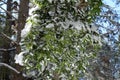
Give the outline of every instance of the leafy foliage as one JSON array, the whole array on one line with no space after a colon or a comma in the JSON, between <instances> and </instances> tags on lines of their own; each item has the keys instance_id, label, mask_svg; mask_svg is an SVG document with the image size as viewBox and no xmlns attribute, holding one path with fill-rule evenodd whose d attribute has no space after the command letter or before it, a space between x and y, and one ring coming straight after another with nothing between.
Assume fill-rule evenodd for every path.
<instances>
[{"instance_id":1,"label":"leafy foliage","mask_svg":"<svg viewBox=\"0 0 120 80\"><path fill-rule=\"evenodd\" d=\"M76 5L79 1L75 0L49 0L35 0L36 7L35 11L32 12L32 16L28 20L31 21L32 25L31 24L32 27L28 35L24 39L23 44L24 42L23 49L25 46L25 48L24 52L26 49L28 53L26 54L24 59L24 63L26 67L25 69L28 73L25 74L31 75L35 77L40 80L41 79L48 79L55 80L59 79L72 80L78 80L87 69L87 66L89 66L89 60L93 59L95 57L97 50L101 47L99 46L100 42L100 39L98 34L95 30L91 30L97 26L92 26L87 23L87 21L89 22L86 17L82 16L83 15L79 13L79 10ZM89 16L97 15L93 13L99 13L99 11L95 11ZM84 19L86 21L83 21L83 17ZM93 7L89 7L87 8L91 8ZM31 26L26 26L29 27Z\"/></svg>"}]
</instances>

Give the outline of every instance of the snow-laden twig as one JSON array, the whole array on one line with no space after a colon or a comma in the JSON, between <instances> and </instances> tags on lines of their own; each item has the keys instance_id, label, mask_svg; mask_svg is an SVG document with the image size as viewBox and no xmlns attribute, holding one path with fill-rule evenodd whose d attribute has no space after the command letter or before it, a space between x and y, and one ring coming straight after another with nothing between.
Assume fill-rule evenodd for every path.
<instances>
[{"instance_id":1,"label":"snow-laden twig","mask_svg":"<svg viewBox=\"0 0 120 80\"><path fill-rule=\"evenodd\" d=\"M6 49L3 48L0 48L0 51L12 51L16 50L16 47L12 48Z\"/></svg>"},{"instance_id":2,"label":"snow-laden twig","mask_svg":"<svg viewBox=\"0 0 120 80\"><path fill-rule=\"evenodd\" d=\"M13 67L5 63L0 63L0 66L4 66L17 73L18 74L20 74L20 71L17 70Z\"/></svg>"}]
</instances>

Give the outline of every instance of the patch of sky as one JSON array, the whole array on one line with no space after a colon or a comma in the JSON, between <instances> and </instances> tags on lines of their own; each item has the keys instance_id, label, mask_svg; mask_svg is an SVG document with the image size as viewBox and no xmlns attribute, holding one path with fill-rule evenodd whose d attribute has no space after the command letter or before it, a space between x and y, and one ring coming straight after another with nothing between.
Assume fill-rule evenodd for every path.
<instances>
[{"instance_id":1,"label":"patch of sky","mask_svg":"<svg viewBox=\"0 0 120 80\"><path fill-rule=\"evenodd\" d=\"M0 13L5 13L7 0L3 0L5 1L1 1L0 4ZM17 18L19 16L15 15L18 13L14 13L13 16ZM13 0L13 2L16 1L19 3L21 2L18 0ZM13 12L15 12L14 10Z\"/></svg>"},{"instance_id":2,"label":"patch of sky","mask_svg":"<svg viewBox=\"0 0 120 80\"><path fill-rule=\"evenodd\" d=\"M117 5L117 0L103 0L103 2L104 4L109 6L113 14L108 14L110 15L104 13L110 10L109 9L104 7L102 7L102 11L103 10L100 14L101 15L105 16L103 15L111 17L112 20L119 23L120 21L120 3L118 4ZM114 26L118 24L116 22L115 24L115 25L109 23L106 19L107 18L103 18L102 21L98 20L97 23L103 26L99 28L100 32L100 33L104 34L108 32L110 31L108 30L115 30L116 28L116 26ZM113 41L117 40L118 42L118 35L114 35L114 39L116 39ZM108 42L108 40L106 37L105 41ZM114 31L115 34L117 31ZM117 17L116 18L116 16L117 16ZM112 35L112 37L113 37L113 36ZM112 39L112 38L111 37L111 39Z\"/></svg>"},{"instance_id":3,"label":"patch of sky","mask_svg":"<svg viewBox=\"0 0 120 80\"><path fill-rule=\"evenodd\" d=\"M115 7L116 4L115 3L113 0L103 0L103 3L112 7Z\"/></svg>"},{"instance_id":4,"label":"patch of sky","mask_svg":"<svg viewBox=\"0 0 120 80\"><path fill-rule=\"evenodd\" d=\"M3 13L3 10L4 9L6 9L6 5L3 4L5 3L1 1L0 4L0 12ZM3 8L3 9L2 9L2 8Z\"/></svg>"},{"instance_id":5,"label":"patch of sky","mask_svg":"<svg viewBox=\"0 0 120 80\"><path fill-rule=\"evenodd\" d=\"M110 1L106 0L103 0L103 3L110 6L112 10L115 15L111 15L105 14L108 16L113 16L111 17L115 16L119 17L120 15L120 4L117 4L116 6L117 0L108 0ZM104 27L108 27L110 24L108 22L104 22L103 25ZM120 22L119 18L115 18L114 20L118 22ZM103 9L104 11L108 11L108 9L103 7ZM109 27L113 29L116 27ZM103 13L104 13L105 12L103 12ZM101 12L101 14L102 14L102 13Z\"/></svg>"}]
</instances>

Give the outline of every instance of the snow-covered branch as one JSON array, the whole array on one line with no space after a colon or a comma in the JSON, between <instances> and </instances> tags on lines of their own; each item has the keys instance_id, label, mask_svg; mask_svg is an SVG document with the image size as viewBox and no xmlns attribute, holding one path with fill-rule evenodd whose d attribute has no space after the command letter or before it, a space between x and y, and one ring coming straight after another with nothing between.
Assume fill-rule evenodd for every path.
<instances>
[{"instance_id":1,"label":"snow-covered branch","mask_svg":"<svg viewBox=\"0 0 120 80\"><path fill-rule=\"evenodd\" d=\"M20 71L17 70L11 66L5 63L0 63L0 66L4 66L17 73L18 74L20 74Z\"/></svg>"},{"instance_id":2,"label":"snow-covered branch","mask_svg":"<svg viewBox=\"0 0 120 80\"><path fill-rule=\"evenodd\" d=\"M12 48L6 49L3 48L0 48L0 51L11 51L16 50L16 47Z\"/></svg>"}]
</instances>

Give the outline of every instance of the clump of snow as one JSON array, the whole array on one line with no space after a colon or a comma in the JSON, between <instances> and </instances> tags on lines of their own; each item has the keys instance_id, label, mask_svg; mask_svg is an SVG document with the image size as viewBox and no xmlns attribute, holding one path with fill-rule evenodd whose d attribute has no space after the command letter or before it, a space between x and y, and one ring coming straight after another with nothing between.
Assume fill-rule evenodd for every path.
<instances>
[{"instance_id":1,"label":"clump of snow","mask_svg":"<svg viewBox=\"0 0 120 80\"><path fill-rule=\"evenodd\" d=\"M45 62L43 61L40 62L41 67L41 71L44 71L45 67Z\"/></svg>"},{"instance_id":2,"label":"clump of snow","mask_svg":"<svg viewBox=\"0 0 120 80\"><path fill-rule=\"evenodd\" d=\"M51 3L54 1L58 1L56 0L47 0ZM61 4L62 3L66 0L60 0ZM69 2L72 0L67 0Z\"/></svg>"},{"instance_id":3,"label":"clump of snow","mask_svg":"<svg viewBox=\"0 0 120 80\"><path fill-rule=\"evenodd\" d=\"M14 60L15 58L15 63L16 63L22 66L24 65L23 62L23 53L21 53L17 55L16 53Z\"/></svg>"},{"instance_id":4,"label":"clump of snow","mask_svg":"<svg viewBox=\"0 0 120 80\"><path fill-rule=\"evenodd\" d=\"M21 32L21 37L24 38L25 38L30 31L32 26L32 23L26 23L25 27L24 28Z\"/></svg>"},{"instance_id":5,"label":"clump of snow","mask_svg":"<svg viewBox=\"0 0 120 80\"><path fill-rule=\"evenodd\" d=\"M17 40L17 35L12 35L11 38L14 42L15 41Z\"/></svg>"},{"instance_id":6,"label":"clump of snow","mask_svg":"<svg viewBox=\"0 0 120 80\"><path fill-rule=\"evenodd\" d=\"M32 8L29 10L29 15L33 15L33 12L41 8L38 7L40 6L36 6Z\"/></svg>"},{"instance_id":7,"label":"clump of snow","mask_svg":"<svg viewBox=\"0 0 120 80\"><path fill-rule=\"evenodd\" d=\"M51 3L52 3L53 0L47 0Z\"/></svg>"},{"instance_id":8,"label":"clump of snow","mask_svg":"<svg viewBox=\"0 0 120 80\"><path fill-rule=\"evenodd\" d=\"M54 16L55 13L52 11L50 11L48 12L50 16Z\"/></svg>"},{"instance_id":9,"label":"clump of snow","mask_svg":"<svg viewBox=\"0 0 120 80\"><path fill-rule=\"evenodd\" d=\"M29 16L27 20L28 21L25 25L25 26L21 33L21 37L24 38L25 38L30 31L32 26L32 22L29 21L32 20L37 23L38 22L40 21L34 17L37 17L38 15L37 14L33 14L33 12L39 9L39 6L34 6L36 7L31 8L29 11L30 18Z\"/></svg>"},{"instance_id":10,"label":"clump of snow","mask_svg":"<svg viewBox=\"0 0 120 80\"><path fill-rule=\"evenodd\" d=\"M116 79L120 80L118 79L119 77L120 72L118 71L114 73L114 76Z\"/></svg>"},{"instance_id":11,"label":"clump of snow","mask_svg":"<svg viewBox=\"0 0 120 80\"><path fill-rule=\"evenodd\" d=\"M89 25L92 27L90 27L92 31L97 31L98 29L98 27L94 24Z\"/></svg>"},{"instance_id":12,"label":"clump of snow","mask_svg":"<svg viewBox=\"0 0 120 80\"><path fill-rule=\"evenodd\" d=\"M36 76L36 73L38 73L34 70L31 71L24 76L30 77L35 76Z\"/></svg>"},{"instance_id":13,"label":"clump of snow","mask_svg":"<svg viewBox=\"0 0 120 80\"><path fill-rule=\"evenodd\" d=\"M84 23L83 23L80 21L75 21L66 19L65 22L58 22L58 24L59 24L64 28L69 28L69 26L71 26L79 30L82 30L80 29L84 28Z\"/></svg>"},{"instance_id":14,"label":"clump of snow","mask_svg":"<svg viewBox=\"0 0 120 80\"><path fill-rule=\"evenodd\" d=\"M23 55L27 52L25 51L26 52L22 52L20 53L15 55L14 60L15 58L15 63L16 63L22 66L24 65L23 62L23 58L24 56Z\"/></svg>"},{"instance_id":15,"label":"clump of snow","mask_svg":"<svg viewBox=\"0 0 120 80\"><path fill-rule=\"evenodd\" d=\"M47 25L46 28L50 28L54 27L54 24L51 23Z\"/></svg>"},{"instance_id":16,"label":"clump of snow","mask_svg":"<svg viewBox=\"0 0 120 80\"><path fill-rule=\"evenodd\" d=\"M33 3L29 3L29 7L30 9L34 7L34 4Z\"/></svg>"}]
</instances>

